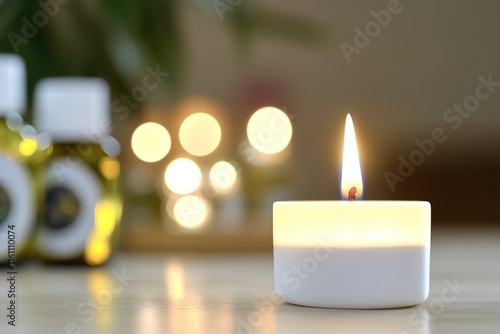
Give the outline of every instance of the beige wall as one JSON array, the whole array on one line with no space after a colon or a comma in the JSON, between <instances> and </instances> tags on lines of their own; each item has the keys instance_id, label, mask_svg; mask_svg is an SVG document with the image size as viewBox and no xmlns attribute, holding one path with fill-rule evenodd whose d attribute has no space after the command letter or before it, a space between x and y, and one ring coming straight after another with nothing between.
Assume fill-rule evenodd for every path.
<instances>
[{"instance_id":1,"label":"beige wall","mask_svg":"<svg viewBox=\"0 0 500 334\"><path fill-rule=\"evenodd\" d=\"M438 204L433 207L441 220L472 219L479 217L485 220L500 219L500 214L490 205L495 196L493 188L498 187L500 106L500 87L487 99L455 130L450 127L457 122L446 123L443 119L445 111L474 92L478 82L477 77L492 74L493 80L500 82L499 3L492 1L400 1L398 14L392 15L391 22L357 54L353 54L350 65L345 59L339 45L344 42L354 45L354 26L362 28L373 18L369 11L387 9L388 1L353 2L349 1L259 1L251 4L309 19L325 28L326 38L320 45L307 46L262 35L254 37L246 60L238 59L229 32L224 26L234 12L226 12L224 21L214 19L214 15L186 9L185 14L185 28L189 50L189 68L186 83L186 92L207 94L230 103L233 113L240 113L237 92L249 81L266 77L286 93L275 100L287 106L287 111L296 116L293 121L295 131L293 165L297 167L298 198L338 198L337 181L343 121L347 111L352 112L358 133L367 186L366 199L400 198L429 199ZM407 157L416 147L413 140L427 138L435 128L442 128L447 136L446 142L436 145L436 151L403 183L397 183L393 194L384 177L385 170L397 172L399 154Z\"/></svg>"}]
</instances>

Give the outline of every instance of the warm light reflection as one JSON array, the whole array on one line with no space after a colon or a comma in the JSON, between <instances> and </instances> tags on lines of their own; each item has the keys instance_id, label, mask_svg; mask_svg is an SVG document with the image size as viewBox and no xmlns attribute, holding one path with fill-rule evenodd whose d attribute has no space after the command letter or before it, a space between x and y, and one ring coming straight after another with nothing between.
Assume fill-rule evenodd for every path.
<instances>
[{"instance_id":1,"label":"warm light reflection","mask_svg":"<svg viewBox=\"0 0 500 334\"><path fill-rule=\"evenodd\" d=\"M208 220L210 211L209 204L202 198L198 196L194 195L187 195L189 196L184 196L178 199L175 204L173 209L174 213L175 220L183 227L190 229L195 229L201 227Z\"/></svg>"},{"instance_id":2,"label":"warm light reflection","mask_svg":"<svg viewBox=\"0 0 500 334\"><path fill-rule=\"evenodd\" d=\"M179 137L182 147L189 153L196 156L205 156L213 152L218 146L221 140L221 128L217 120L211 115L204 113L195 113L186 118L181 125L179 132Z\"/></svg>"},{"instance_id":3,"label":"warm light reflection","mask_svg":"<svg viewBox=\"0 0 500 334\"><path fill-rule=\"evenodd\" d=\"M282 151L288 146L292 137L292 125L287 115L282 111L273 107L266 107L256 111L251 117L247 126L247 134L250 144L257 150L265 154L274 154Z\"/></svg>"},{"instance_id":4,"label":"warm light reflection","mask_svg":"<svg viewBox=\"0 0 500 334\"><path fill-rule=\"evenodd\" d=\"M120 166L119 162L116 158L110 157L104 157L99 161L99 165L98 166L101 173L106 179L113 180L118 178L120 173Z\"/></svg>"},{"instance_id":5,"label":"warm light reflection","mask_svg":"<svg viewBox=\"0 0 500 334\"><path fill-rule=\"evenodd\" d=\"M103 200L97 203L95 209L95 229L94 234L98 235L101 238L108 238L113 232L115 227L116 221L116 210L115 206L111 202Z\"/></svg>"},{"instance_id":6,"label":"warm light reflection","mask_svg":"<svg viewBox=\"0 0 500 334\"><path fill-rule=\"evenodd\" d=\"M191 193L197 189L200 185L202 178L201 172L199 166L192 160L185 158L180 158L171 162L167 167L165 171L164 178L165 183L172 192L182 195Z\"/></svg>"},{"instance_id":7,"label":"warm light reflection","mask_svg":"<svg viewBox=\"0 0 500 334\"><path fill-rule=\"evenodd\" d=\"M171 146L171 138L169 132L160 124L152 122L141 124L134 132L131 141L132 150L137 157L143 161L148 162L155 162L161 160L169 153Z\"/></svg>"},{"instance_id":8,"label":"warm light reflection","mask_svg":"<svg viewBox=\"0 0 500 334\"><path fill-rule=\"evenodd\" d=\"M249 328L245 328L241 321L237 321L235 316L234 311L235 306L232 301L228 301L222 303L218 308L217 313L213 317L214 321L213 322L215 325L214 332L219 333L233 333L236 327L237 332L242 332ZM271 309L263 308L260 310L264 310L266 318L270 316L273 317L273 315L268 313L275 312ZM264 308L265 307L273 306L274 305L262 304ZM275 331L265 331L268 333L275 333Z\"/></svg>"},{"instance_id":9,"label":"warm light reflection","mask_svg":"<svg viewBox=\"0 0 500 334\"><path fill-rule=\"evenodd\" d=\"M32 138L27 138L22 140L19 144L19 151L23 156L27 157L32 155L36 151L38 146L36 140Z\"/></svg>"},{"instance_id":10,"label":"warm light reflection","mask_svg":"<svg viewBox=\"0 0 500 334\"><path fill-rule=\"evenodd\" d=\"M237 178L237 174L236 170L233 165L228 162L224 161L220 161L215 164L212 167L209 174L211 185L216 189L221 192L227 192L231 190L235 185Z\"/></svg>"},{"instance_id":11,"label":"warm light reflection","mask_svg":"<svg viewBox=\"0 0 500 334\"><path fill-rule=\"evenodd\" d=\"M95 304L105 306L113 304L114 297L114 293L108 288L111 280L107 272L98 268L94 269L89 271L87 281L90 294L89 295L90 298L95 301ZM109 333L110 329L114 321L114 307L100 307L99 312L96 312L96 322L101 333Z\"/></svg>"},{"instance_id":12,"label":"warm light reflection","mask_svg":"<svg viewBox=\"0 0 500 334\"><path fill-rule=\"evenodd\" d=\"M185 294L185 275L184 268L181 262L174 260L168 262L165 268L165 282L169 298L176 300L182 299Z\"/></svg>"},{"instance_id":13,"label":"warm light reflection","mask_svg":"<svg viewBox=\"0 0 500 334\"><path fill-rule=\"evenodd\" d=\"M350 114L347 114L345 126L343 154L341 182L341 192L343 199L347 200L350 199L361 199L363 195L363 185L360 164L355 132L352 118Z\"/></svg>"},{"instance_id":14,"label":"warm light reflection","mask_svg":"<svg viewBox=\"0 0 500 334\"><path fill-rule=\"evenodd\" d=\"M137 321L135 333L159 334L162 333L173 333L164 330L163 318L162 313L160 310L153 308L147 307L145 308L140 308L136 310Z\"/></svg>"},{"instance_id":15,"label":"warm light reflection","mask_svg":"<svg viewBox=\"0 0 500 334\"><path fill-rule=\"evenodd\" d=\"M105 262L109 258L110 254L110 248L108 243L106 239L100 237L94 234L89 239L85 248L84 258L86 263L90 265L99 265Z\"/></svg>"},{"instance_id":16,"label":"warm light reflection","mask_svg":"<svg viewBox=\"0 0 500 334\"><path fill-rule=\"evenodd\" d=\"M110 278L107 272L98 268L94 268L88 272L88 277L87 279L90 296L94 298L98 303L104 305L108 305L112 302L113 294L109 292L109 288Z\"/></svg>"},{"instance_id":17,"label":"warm light reflection","mask_svg":"<svg viewBox=\"0 0 500 334\"><path fill-rule=\"evenodd\" d=\"M168 319L166 322L166 329L163 327L164 333L177 333L202 334L211 332L216 333L227 333L213 330L218 325L206 314L209 312L205 306L208 301L201 298L191 299L190 302L191 307L187 307L181 312L167 312ZM233 331L228 333L235 333L234 328Z\"/></svg>"},{"instance_id":18,"label":"warm light reflection","mask_svg":"<svg viewBox=\"0 0 500 334\"><path fill-rule=\"evenodd\" d=\"M117 212L116 208L112 202L103 200L96 204L94 211L94 218L95 224L93 232L89 238L86 245L84 255L85 261L90 265L99 265L107 261L111 254L110 243L110 237L113 232L114 231L117 219Z\"/></svg>"}]
</instances>

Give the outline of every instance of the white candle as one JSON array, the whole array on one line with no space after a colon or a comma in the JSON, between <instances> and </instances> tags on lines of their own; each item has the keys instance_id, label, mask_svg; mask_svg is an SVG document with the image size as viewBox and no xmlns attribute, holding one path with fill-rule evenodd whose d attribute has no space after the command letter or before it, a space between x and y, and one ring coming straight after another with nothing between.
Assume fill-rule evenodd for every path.
<instances>
[{"instance_id":1,"label":"white candle","mask_svg":"<svg viewBox=\"0 0 500 334\"><path fill-rule=\"evenodd\" d=\"M362 195L362 182L352 119L348 114L344 143L344 157L342 175L342 196L350 201L298 201L276 202L273 209L273 224L275 287L278 294L287 302L306 306L362 309L404 307L419 304L427 298L429 289L430 227L431 222L430 203L423 201L357 201Z\"/></svg>"}]
</instances>

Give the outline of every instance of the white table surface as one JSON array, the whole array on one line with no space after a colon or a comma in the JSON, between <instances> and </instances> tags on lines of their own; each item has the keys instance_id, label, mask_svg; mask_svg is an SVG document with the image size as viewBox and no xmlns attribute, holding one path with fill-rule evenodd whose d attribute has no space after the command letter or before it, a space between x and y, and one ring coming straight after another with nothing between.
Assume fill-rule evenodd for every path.
<instances>
[{"instance_id":1,"label":"white table surface","mask_svg":"<svg viewBox=\"0 0 500 334\"><path fill-rule=\"evenodd\" d=\"M107 265L99 268L46 266L36 263L28 263L18 270L16 327L7 326L7 287L5 278L0 282L1 306L0 333L149 333L330 333L382 333L386 334L427 333L500 333L500 230L487 230L478 228L471 232L433 232L431 268L431 292L427 302L417 307L388 310L344 310L308 308L282 303L273 299L273 273L272 254L119 254ZM462 286L455 294L442 296L448 281ZM121 271L130 276L118 281L116 273ZM6 277L6 268L0 268L4 272L2 277Z\"/></svg>"}]
</instances>

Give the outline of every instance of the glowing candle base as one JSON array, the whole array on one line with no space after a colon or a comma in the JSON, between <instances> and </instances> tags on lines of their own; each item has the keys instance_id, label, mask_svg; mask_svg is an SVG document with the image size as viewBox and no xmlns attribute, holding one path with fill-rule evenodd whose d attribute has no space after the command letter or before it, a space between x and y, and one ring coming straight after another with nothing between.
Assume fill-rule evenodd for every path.
<instances>
[{"instance_id":1,"label":"glowing candle base","mask_svg":"<svg viewBox=\"0 0 500 334\"><path fill-rule=\"evenodd\" d=\"M366 201L362 202L316 201L294 202L275 202L273 216L275 288L277 293L287 302L306 306L338 308L367 309L404 307L419 304L427 298L429 290L430 226L430 206L429 202L411 201Z\"/></svg>"}]
</instances>

